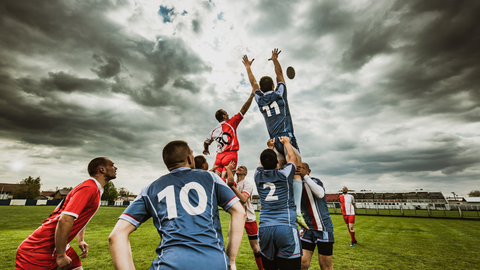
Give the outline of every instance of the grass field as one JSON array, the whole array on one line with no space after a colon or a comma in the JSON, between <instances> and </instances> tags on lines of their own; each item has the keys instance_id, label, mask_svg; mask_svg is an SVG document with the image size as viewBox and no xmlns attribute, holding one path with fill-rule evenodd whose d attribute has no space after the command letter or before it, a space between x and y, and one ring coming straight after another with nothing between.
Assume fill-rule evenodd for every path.
<instances>
[{"instance_id":1,"label":"grass field","mask_svg":"<svg viewBox=\"0 0 480 270\"><path fill-rule=\"evenodd\" d=\"M357 216L355 226L358 243L355 247L349 247L349 241L350 237L344 224L341 215L332 215L335 231L335 239L333 260L335 269L479 269L480 261L478 254L478 248L480 244L480 222L475 220L457 220L375 216ZM14 269L15 254L18 246L29 234L33 232L53 210L54 206L0 206L1 223L0 228L0 269ZM85 239L90 246L89 257L81 261L85 269L113 269L108 246L108 236L122 211L124 207L101 207L88 226ZM131 235L131 242L136 269L148 269L151 262L156 256L155 249L161 239L150 220ZM255 261L245 234L237 261L237 269L256 269ZM229 215L221 210L221 218L224 234L228 228ZM318 260L313 258L310 269L319 269ZM78 251L75 239L71 245Z\"/></svg>"}]
</instances>

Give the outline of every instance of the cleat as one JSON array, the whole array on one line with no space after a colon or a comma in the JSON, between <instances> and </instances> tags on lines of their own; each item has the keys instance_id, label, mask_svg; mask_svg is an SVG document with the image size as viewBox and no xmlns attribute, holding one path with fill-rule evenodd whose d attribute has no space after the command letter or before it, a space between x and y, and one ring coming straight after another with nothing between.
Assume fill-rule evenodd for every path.
<instances>
[{"instance_id":1,"label":"cleat","mask_svg":"<svg viewBox=\"0 0 480 270\"><path fill-rule=\"evenodd\" d=\"M354 239L353 244L357 244L357 240L355 240Z\"/></svg>"},{"instance_id":2,"label":"cleat","mask_svg":"<svg viewBox=\"0 0 480 270\"><path fill-rule=\"evenodd\" d=\"M354 247L354 242L351 242L350 245L350 247Z\"/></svg>"},{"instance_id":3,"label":"cleat","mask_svg":"<svg viewBox=\"0 0 480 270\"><path fill-rule=\"evenodd\" d=\"M303 217L303 215L298 215L297 218L297 223L306 230L310 230L309 229Z\"/></svg>"}]
</instances>

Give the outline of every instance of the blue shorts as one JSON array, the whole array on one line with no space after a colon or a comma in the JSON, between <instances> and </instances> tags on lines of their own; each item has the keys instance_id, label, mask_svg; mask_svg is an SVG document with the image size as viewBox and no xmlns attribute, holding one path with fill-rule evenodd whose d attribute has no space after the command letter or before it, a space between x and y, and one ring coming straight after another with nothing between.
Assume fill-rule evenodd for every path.
<instances>
[{"instance_id":1,"label":"blue shorts","mask_svg":"<svg viewBox=\"0 0 480 270\"><path fill-rule=\"evenodd\" d=\"M332 232L321 231L313 230L302 230L300 234L300 236L301 240L307 242L315 244L318 242L334 242L334 233Z\"/></svg>"},{"instance_id":2,"label":"blue shorts","mask_svg":"<svg viewBox=\"0 0 480 270\"><path fill-rule=\"evenodd\" d=\"M277 154L277 159L282 160L286 160L286 153L284 145L280 142L279 137L282 137L280 136L276 136L275 139L274 146L274 150ZM289 135L290 139L290 143L292 146L297 156L301 156L300 153L300 151L295 137L290 137Z\"/></svg>"},{"instance_id":3,"label":"blue shorts","mask_svg":"<svg viewBox=\"0 0 480 270\"><path fill-rule=\"evenodd\" d=\"M288 226L270 226L266 227L259 227L258 238L260 252L266 259L272 260L276 257L290 259L298 258L302 256L302 248L297 228L292 227Z\"/></svg>"},{"instance_id":4,"label":"blue shorts","mask_svg":"<svg viewBox=\"0 0 480 270\"><path fill-rule=\"evenodd\" d=\"M219 250L208 248L207 246L203 247L199 246L195 247L176 246L162 249L159 257L153 261L149 269L149 270L166 269L164 270L172 269L189 269L212 270L223 270L230 269L229 259L225 252Z\"/></svg>"}]
</instances>

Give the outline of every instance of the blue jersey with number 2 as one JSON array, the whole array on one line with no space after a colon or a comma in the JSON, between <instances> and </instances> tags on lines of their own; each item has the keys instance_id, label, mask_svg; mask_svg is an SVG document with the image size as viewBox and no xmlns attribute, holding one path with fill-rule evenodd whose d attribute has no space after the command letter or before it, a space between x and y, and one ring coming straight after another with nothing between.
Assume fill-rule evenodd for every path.
<instances>
[{"instance_id":1,"label":"blue jersey with number 2","mask_svg":"<svg viewBox=\"0 0 480 270\"><path fill-rule=\"evenodd\" d=\"M269 91L264 93L260 90L255 90L255 99L261 112L264 117L268 132L271 139L275 137L282 136L294 137L294 131L287 98L287 91L286 86L283 82L279 82L275 91Z\"/></svg>"},{"instance_id":2,"label":"blue jersey with number 2","mask_svg":"<svg viewBox=\"0 0 480 270\"><path fill-rule=\"evenodd\" d=\"M296 208L293 195L293 179L296 169L295 165L292 163L288 163L280 169L266 170L262 167L258 167L255 173L254 178L260 199L261 208L260 213L260 227L276 226L283 225L297 228L296 215Z\"/></svg>"},{"instance_id":3,"label":"blue jersey with number 2","mask_svg":"<svg viewBox=\"0 0 480 270\"><path fill-rule=\"evenodd\" d=\"M124 212L120 217L137 227L152 217L154 225L158 230L162 240L156 250L158 258L153 261L150 269L229 269L228 258L224 250L224 245L218 210L219 205L226 211L239 200L227 185L214 173L184 167L175 170L161 177L142 190L136 199Z\"/></svg>"}]
</instances>

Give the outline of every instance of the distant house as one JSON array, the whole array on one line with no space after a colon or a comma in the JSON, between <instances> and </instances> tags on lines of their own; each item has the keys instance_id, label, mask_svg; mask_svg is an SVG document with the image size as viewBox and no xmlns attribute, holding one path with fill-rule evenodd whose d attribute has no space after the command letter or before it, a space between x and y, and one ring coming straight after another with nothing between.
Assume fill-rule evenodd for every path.
<instances>
[{"instance_id":1,"label":"distant house","mask_svg":"<svg viewBox=\"0 0 480 270\"><path fill-rule=\"evenodd\" d=\"M53 200L54 198L54 194L55 196L56 191L41 191L41 195L37 197L37 200Z\"/></svg>"},{"instance_id":2,"label":"distant house","mask_svg":"<svg viewBox=\"0 0 480 270\"><path fill-rule=\"evenodd\" d=\"M118 201L134 201L137 196L138 195L131 195L127 197L125 196L120 196L115 200Z\"/></svg>"},{"instance_id":3,"label":"distant house","mask_svg":"<svg viewBox=\"0 0 480 270\"><path fill-rule=\"evenodd\" d=\"M53 198L55 200L61 200L65 198L72 189L63 188L63 189L58 190L54 193Z\"/></svg>"},{"instance_id":4,"label":"distant house","mask_svg":"<svg viewBox=\"0 0 480 270\"><path fill-rule=\"evenodd\" d=\"M21 184L5 183L0 183L0 199L13 199L13 197L12 192L15 187L20 185Z\"/></svg>"}]
</instances>

